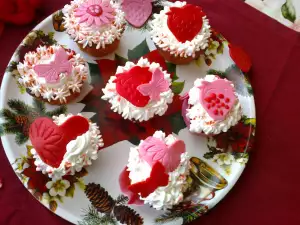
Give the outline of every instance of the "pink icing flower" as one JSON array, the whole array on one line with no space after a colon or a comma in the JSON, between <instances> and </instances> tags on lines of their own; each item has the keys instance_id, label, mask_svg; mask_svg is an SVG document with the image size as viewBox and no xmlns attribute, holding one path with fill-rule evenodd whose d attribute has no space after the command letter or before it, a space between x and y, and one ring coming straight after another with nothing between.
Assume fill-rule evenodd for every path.
<instances>
[{"instance_id":1,"label":"pink icing flower","mask_svg":"<svg viewBox=\"0 0 300 225\"><path fill-rule=\"evenodd\" d=\"M97 26L101 26L101 25L110 23L114 18L114 10L111 6L109 0L88 0L87 2L79 6L80 7L76 9L75 15L76 17L80 17L79 23L81 23L86 22L88 26L91 26L95 24Z\"/></svg>"},{"instance_id":2,"label":"pink icing flower","mask_svg":"<svg viewBox=\"0 0 300 225\"><path fill-rule=\"evenodd\" d=\"M168 91L169 87L169 83L164 77L164 73L159 69L157 69L153 72L152 79L149 84L143 84L137 87L137 88L141 94L145 96L149 96L151 100L158 101L160 100L160 94L164 92Z\"/></svg>"}]
</instances>

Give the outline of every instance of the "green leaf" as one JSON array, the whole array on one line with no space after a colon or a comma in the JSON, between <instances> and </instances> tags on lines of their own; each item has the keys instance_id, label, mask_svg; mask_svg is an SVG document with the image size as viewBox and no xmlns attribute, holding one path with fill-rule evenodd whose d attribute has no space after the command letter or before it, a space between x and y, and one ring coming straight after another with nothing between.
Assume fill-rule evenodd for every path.
<instances>
[{"instance_id":1,"label":"green leaf","mask_svg":"<svg viewBox=\"0 0 300 225\"><path fill-rule=\"evenodd\" d=\"M232 171L231 169L231 165L223 165L222 167L227 175L230 175Z\"/></svg>"},{"instance_id":2,"label":"green leaf","mask_svg":"<svg viewBox=\"0 0 300 225\"><path fill-rule=\"evenodd\" d=\"M115 61L117 61L117 65L122 66L124 66L128 60L128 59L125 58L116 54L115 55Z\"/></svg>"},{"instance_id":3,"label":"green leaf","mask_svg":"<svg viewBox=\"0 0 300 225\"><path fill-rule=\"evenodd\" d=\"M66 195L64 196L69 197L73 198L74 196L75 189L75 185L73 184L69 185L71 186L66 190Z\"/></svg>"},{"instance_id":4,"label":"green leaf","mask_svg":"<svg viewBox=\"0 0 300 225\"><path fill-rule=\"evenodd\" d=\"M199 68L202 64L202 58L200 57L196 60L195 61L196 64Z\"/></svg>"},{"instance_id":5,"label":"green leaf","mask_svg":"<svg viewBox=\"0 0 300 225\"><path fill-rule=\"evenodd\" d=\"M18 62L15 61L11 61L11 62L7 68L6 69L7 72L11 72L15 70L17 70L17 68Z\"/></svg>"},{"instance_id":6,"label":"green leaf","mask_svg":"<svg viewBox=\"0 0 300 225\"><path fill-rule=\"evenodd\" d=\"M4 135L4 130L2 125L0 123L0 136Z\"/></svg>"},{"instance_id":7,"label":"green leaf","mask_svg":"<svg viewBox=\"0 0 300 225\"><path fill-rule=\"evenodd\" d=\"M83 179L78 179L76 183L77 186L78 184L78 186L81 190L85 190L86 186L84 183Z\"/></svg>"},{"instance_id":8,"label":"green leaf","mask_svg":"<svg viewBox=\"0 0 300 225\"><path fill-rule=\"evenodd\" d=\"M215 154L218 154L214 152L209 151L211 152L207 152L202 156L206 159L212 159L213 158Z\"/></svg>"},{"instance_id":9,"label":"green leaf","mask_svg":"<svg viewBox=\"0 0 300 225\"><path fill-rule=\"evenodd\" d=\"M256 126L256 119L254 118L248 118L243 121L245 123L243 124L249 125Z\"/></svg>"},{"instance_id":10,"label":"green leaf","mask_svg":"<svg viewBox=\"0 0 300 225\"><path fill-rule=\"evenodd\" d=\"M170 123L172 127L172 131L176 134L178 134L182 129L186 128L186 125L183 118L181 114L181 112L177 112L179 113L176 113L172 115L168 118L170 121Z\"/></svg>"},{"instance_id":11,"label":"green leaf","mask_svg":"<svg viewBox=\"0 0 300 225\"><path fill-rule=\"evenodd\" d=\"M34 146L26 145L27 152L27 156L28 158L32 158L34 156L31 154L31 150L33 147Z\"/></svg>"},{"instance_id":12,"label":"green leaf","mask_svg":"<svg viewBox=\"0 0 300 225\"><path fill-rule=\"evenodd\" d=\"M57 208L58 205L56 201L51 201L50 200L49 207L52 212L55 212Z\"/></svg>"},{"instance_id":13,"label":"green leaf","mask_svg":"<svg viewBox=\"0 0 300 225\"><path fill-rule=\"evenodd\" d=\"M217 75L221 77L221 78L225 78L226 76L226 72L218 70L213 69L209 69L206 73L207 74Z\"/></svg>"},{"instance_id":14,"label":"green leaf","mask_svg":"<svg viewBox=\"0 0 300 225\"><path fill-rule=\"evenodd\" d=\"M147 44L146 39L143 41L137 46L133 49L132 50L128 50L128 60L132 61L138 59L147 54L150 52L149 48Z\"/></svg>"},{"instance_id":15,"label":"green leaf","mask_svg":"<svg viewBox=\"0 0 300 225\"><path fill-rule=\"evenodd\" d=\"M223 54L224 47L223 43L220 43L219 47L217 49L217 53L219 54Z\"/></svg>"},{"instance_id":16,"label":"green leaf","mask_svg":"<svg viewBox=\"0 0 300 225\"><path fill-rule=\"evenodd\" d=\"M46 36L45 35L45 33L41 30L36 30L35 32L39 38Z\"/></svg>"},{"instance_id":17,"label":"green leaf","mask_svg":"<svg viewBox=\"0 0 300 225\"><path fill-rule=\"evenodd\" d=\"M185 81L183 82L173 82L171 88L174 94L180 94L183 90L185 82Z\"/></svg>"},{"instance_id":18,"label":"green leaf","mask_svg":"<svg viewBox=\"0 0 300 225\"><path fill-rule=\"evenodd\" d=\"M20 92L20 94L25 94L26 92L26 88L23 86L17 81L16 81L18 88Z\"/></svg>"},{"instance_id":19,"label":"green leaf","mask_svg":"<svg viewBox=\"0 0 300 225\"><path fill-rule=\"evenodd\" d=\"M176 65L172 63L168 62L166 62L167 68L167 70L168 72L173 74L172 79L172 81L175 81L179 79L179 78L176 73Z\"/></svg>"},{"instance_id":20,"label":"green leaf","mask_svg":"<svg viewBox=\"0 0 300 225\"><path fill-rule=\"evenodd\" d=\"M48 35L51 40L54 40L54 37L55 33L53 32L49 32Z\"/></svg>"},{"instance_id":21,"label":"green leaf","mask_svg":"<svg viewBox=\"0 0 300 225\"><path fill-rule=\"evenodd\" d=\"M293 23L295 22L296 18L296 11L294 6L291 0L286 0L286 3L282 5L281 10L283 17L287 19Z\"/></svg>"}]
</instances>

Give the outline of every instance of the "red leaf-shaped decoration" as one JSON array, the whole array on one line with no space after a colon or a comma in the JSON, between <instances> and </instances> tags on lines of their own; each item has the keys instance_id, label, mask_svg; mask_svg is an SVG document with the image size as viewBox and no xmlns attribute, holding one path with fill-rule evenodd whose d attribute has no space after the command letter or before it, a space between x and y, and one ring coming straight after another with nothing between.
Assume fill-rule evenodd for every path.
<instances>
[{"instance_id":1,"label":"red leaf-shaped decoration","mask_svg":"<svg viewBox=\"0 0 300 225\"><path fill-rule=\"evenodd\" d=\"M129 204L143 205L144 202L141 200L140 199L139 194L131 192L128 187L132 184L131 183L129 176L129 171L127 171L127 167L125 167L123 171L121 173L119 177L119 182L121 191L127 196L129 197L128 205Z\"/></svg>"},{"instance_id":2,"label":"red leaf-shaped decoration","mask_svg":"<svg viewBox=\"0 0 300 225\"><path fill-rule=\"evenodd\" d=\"M251 60L249 56L241 47L237 46L234 45L230 43L229 46L229 52L232 59L240 69L244 72L249 72L252 66L252 64Z\"/></svg>"},{"instance_id":3,"label":"red leaf-shaped decoration","mask_svg":"<svg viewBox=\"0 0 300 225\"><path fill-rule=\"evenodd\" d=\"M152 13L152 0L123 0L122 4L122 8L125 13L125 17L128 22L135 27L138 28L144 25Z\"/></svg>"},{"instance_id":4,"label":"red leaf-shaped decoration","mask_svg":"<svg viewBox=\"0 0 300 225\"><path fill-rule=\"evenodd\" d=\"M116 75L117 77L115 80L116 85L116 89L119 95L121 96L130 102L134 105L138 107L143 107L147 105L150 99L150 98L151 97L142 95L136 88L142 84L146 84L150 82L152 78L152 74L149 70L149 67L145 67L135 66L128 71Z\"/></svg>"},{"instance_id":5,"label":"red leaf-shaped decoration","mask_svg":"<svg viewBox=\"0 0 300 225\"><path fill-rule=\"evenodd\" d=\"M170 12L167 13L168 17L167 23L169 28L176 38L179 41L184 43L184 42L193 40L195 37L201 30L203 23L203 16L205 16L204 12L203 12L201 7L189 4L186 4L186 5L180 8L176 7L172 7L170 8Z\"/></svg>"},{"instance_id":6,"label":"red leaf-shaped decoration","mask_svg":"<svg viewBox=\"0 0 300 225\"><path fill-rule=\"evenodd\" d=\"M168 146L160 139L150 136L152 137L149 137L145 140L143 142L139 148L140 157L146 161L150 166L153 166L158 160L165 168L167 173L168 172L172 172L179 166L181 159L181 154L185 152L185 145L183 141L179 140L175 141L172 145Z\"/></svg>"},{"instance_id":7,"label":"red leaf-shaped decoration","mask_svg":"<svg viewBox=\"0 0 300 225\"><path fill-rule=\"evenodd\" d=\"M129 190L134 193L140 193L140 195L144 198L148 196L153 192L159 187L165 186L168 185L169 180L169 176L165 171L165 169L163 165L158 161L157 161L152 168L152 170L149 178L144 181L133 184L128 187Z\"/></svg>"},{"instance_id":8,"label":"red leaf-shaped decoration","mask_svg":"<svg viewBox=\"0 0 300 225\"><path fill-rule=\"evenodd\" d=\"M61 126L57 126L51 119L42 117L37 119L31 124L29 136L33 146L39 155L42 160L47 164L53 167L58 168L66 152L66 145L77 137L83 134L88 131L89 127L89 122L84 117L78 116L73 116L64 122Z\"/></svg>"}]
</instances>

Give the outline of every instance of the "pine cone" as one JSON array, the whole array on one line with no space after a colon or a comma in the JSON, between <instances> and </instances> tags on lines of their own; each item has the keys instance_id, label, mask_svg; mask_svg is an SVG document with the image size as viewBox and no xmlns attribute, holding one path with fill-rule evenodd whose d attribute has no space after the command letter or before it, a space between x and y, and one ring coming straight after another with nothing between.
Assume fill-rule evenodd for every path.
<instances>
[{"instance_id":1,"label":"pine cone","mask_svg":"<svg viewBox=\"0 0 300 225\"><path fill-rule=\"evenodd\" d=\"M98 184L97 186L95 183L91 183L87 185L85 191L86 196L87 196L92 204L99 212L104 213L110 214L115 204L115 202L105 189Z\"/></svg>"},{"instance_id":2,"label":"pine cone","mask_svg":"<svg viewBox=\"0 0 300 225\"><path fill-rule=\"evenodd\" d=\"M28 122L28 118L26 116L22 115L19 115L15 117L16 123L22 126Z\"/></svg>"},{"instance_id":3,"label":"pine cone","mask_svg":"<svg viewBox=\"0 0 300 225\"><path fill-rule=\"evenodd\" d=\"M138 213L137 213L132 209L126 206L122 205L119 205L114 207L114 215L118 221L122 223L122 224L131 225L141 225L143 224L143 220Z\"/></svg>"}]
</instances>

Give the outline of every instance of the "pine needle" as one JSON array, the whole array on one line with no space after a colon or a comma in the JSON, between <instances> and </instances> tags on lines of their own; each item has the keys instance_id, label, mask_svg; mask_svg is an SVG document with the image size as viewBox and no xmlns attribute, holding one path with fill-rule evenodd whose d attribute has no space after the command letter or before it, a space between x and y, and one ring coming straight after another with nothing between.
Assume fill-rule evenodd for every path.
<instances>
[{"instance_id":1,"label":"pine needle","mask_svg":"<svg viewBox=\"0 0 300 225\"><path fill-rule=\"evenodd\" d=\"M24 103L23 101L16 99L12 99L8 100L8 106L18 114L21 115L27 115L29 114L31 110L29 106Z\"/></svg>"},{"instance_id":2,"label":"pine needle","mask_svg":"<svg viewBox=\"0 0 300 225\"><path fill-rule=\"evenodd\" d=\"M83 220L78 222L78 225L103 225L116 225L117 223L115 219L110 215L98 213L97 209L90 205L88 209L84 211Z\"/></svg>"},{"instance_id":3,"label":"pine needle","mask_svg":"<svg viewBox=\"0 0 300 225\"><path fill-rule=\"evenodd\" d=\"M45 103L41 101L39 101L36 99L34 99L33 102L33 106L36 112L37 111L39 114L44 115L45 115L46 112Z\"/></svg>"},{"instance_id":4,"label":"pine needle","mask_svg":"<svg viewBox=\"0 0 300 225\"><path fill-rule=\"evenodd\" d=\"M15 139L16 143L19 145L21 145L27 142L29 138L29 137L25 135L22 133L17 133Z\"/></svg>"},{"instance_id":5,"label":"pine needle","mask_svg":"<svg viewBox=\"0 0 300 225\"><path fill-rule=\"evenodd\" d=\"M0 111L0 116L4 118L5 120L10 121L15 121L15 116L16 118L17 114L8 109L4 109Z\"/></svg>"},{"instance_id":6,"label":"pine needle","mask_svg":"<svg viewBox=\"0 0 300 225\"><path fill-rule=\"evenodd\" d=\"M67 112L67 108L64 104L63 106L61 106L58 108L52 111L44 113L46 114L46 116L50 117L57 116L61 114L65 114Z\"/></svg>"}]
</instances>

